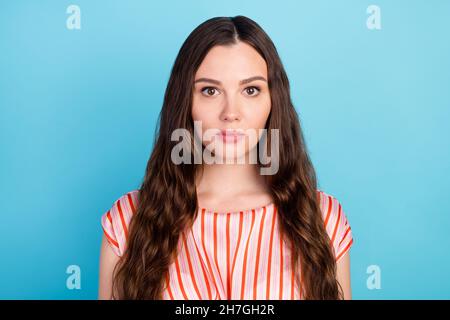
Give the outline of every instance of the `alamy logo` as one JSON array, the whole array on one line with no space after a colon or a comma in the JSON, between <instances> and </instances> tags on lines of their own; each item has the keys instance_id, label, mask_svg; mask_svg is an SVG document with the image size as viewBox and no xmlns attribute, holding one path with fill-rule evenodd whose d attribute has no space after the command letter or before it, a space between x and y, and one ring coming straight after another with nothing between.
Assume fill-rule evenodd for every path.
<instances>
[{"instance_id":1,"label":"alamy logo","mask_svg":"<svg viewBox=\"0 0 450 320\"><path fill-rule=\"evenodd\" d=\"M67 18L66 23L66 25L67 29L72 30L77 29L81 29L81 11L79 6L77 5L69 5L66 10L66 13L71 15Z\"/></svg>"},{"instance_id":2,"label":"alamy logo","mask_svg":"<svg viewBox=\"0 0 450 320\"><path fill-rule=\"evenodd\" d=\"M377 289L381 289L381 268L377 265L371 265L369 266L368 266L366 271L369 276L366 283L368 289L371 290Z\"/></svg>"},{"instance_id":3,"label":"alamy logo","mask_svg":"<svg viewBox=\"0 0 450 320\"><path fill-rule=\"evenodd\" d=\"M66 285L67 289L72 290L77 289L81 289L81 270L79 266L77 265L69 265L66 270L66 273L70 275L66 278Z\"/></svg>"},{"instance_id":4,"label":"alamy logo","mask_svg":"<svg viewBox=\"0 0 450 320\"><path fill-rule=\"evenodd\" d=\"M202 121L194 121L194 141L192 146L192 136L188 129L183 128L179 128L173 131L171 135L171 141L179 142L171 149L171 160L175 165L184 164L191 164L193 155L195 164L200 164L204 162L207 164L245 164L247 152L245 147L252 146L248 151L249 164L257 164L258 160L262 165L260 169L260 175L273 175L277 173L279 168L279 129L270 129L270 157L268 154L268 146L267 129L227 130L222 130L215 128L207 129L203 134L202 125ZM206 143L204 150L202 152L202 143ZM260 148L252 147L259 143ZM259 151L257 155L257 148Z\"/></svg>"},{"instance_id":5,"label":"alamy logo","mask_svg":"<svg viewBox=\"0 0 450 320\"><path fill-rule=\"evenodd\" d=\"M366 25L369 30L380 30L381 28L381 10L379 6L375 5L369 5L366 10L367 14L370 14L366 21Z\"/></svg>"}]
</instances>

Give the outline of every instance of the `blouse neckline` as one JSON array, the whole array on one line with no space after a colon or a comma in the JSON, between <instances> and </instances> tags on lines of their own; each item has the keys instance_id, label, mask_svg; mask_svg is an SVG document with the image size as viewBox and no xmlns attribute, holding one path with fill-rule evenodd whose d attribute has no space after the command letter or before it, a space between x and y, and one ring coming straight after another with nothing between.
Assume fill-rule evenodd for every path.
<instances>
[{"instance_id":1,"label":"blouse neckline","mask_svg":"<svg viewBox=\"0 0 450 320\"><path fill-rule=\"evenodd\" d=\"M255 212L260 211L262 211L265 207L265 209L269 209L273 207L274 205L274 201L271 201L271 202L265 205L257 207L242 210L232 211L219 211L202 207L199 207L199 211L202 212L204 211L205 213L212 214L216 213L219 214L237 214L241 212L246 213L252 212L254 210Z\"/></svg>"}]
</instances>

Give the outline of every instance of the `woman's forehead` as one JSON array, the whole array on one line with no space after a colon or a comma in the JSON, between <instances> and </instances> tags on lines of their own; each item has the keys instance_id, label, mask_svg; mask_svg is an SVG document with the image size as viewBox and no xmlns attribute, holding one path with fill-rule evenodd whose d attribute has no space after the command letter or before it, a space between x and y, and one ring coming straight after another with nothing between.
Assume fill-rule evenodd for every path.
<instances>
[{"instance_id":1,"label":"woman's forehead","mask_svg":"<svg viewBox=\"0 0 450 320\"><path fill-rule=\"evenodd\" d=\"M237 44L226 46L219 45L212 48L205 57L198 69L196 74L196 78L204 77L216 79L222 81L240 81L255 76L261 76L267 79L267 66L265 61L255 49L249 45L243 42L238 42Z\"/></svg>"}]
</instances>

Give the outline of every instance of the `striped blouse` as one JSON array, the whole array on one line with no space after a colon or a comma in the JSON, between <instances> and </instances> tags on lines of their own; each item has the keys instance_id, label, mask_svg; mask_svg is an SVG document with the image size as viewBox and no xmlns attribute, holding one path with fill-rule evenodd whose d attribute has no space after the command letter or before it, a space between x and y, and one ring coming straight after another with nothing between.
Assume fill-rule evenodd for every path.
<instances>
[{"instance_id":1,"label":"striped blouse","mask_svg":"<svg viewBox=\"0 0 450 320\"><path fill-rule=\"evenodd\" d=\"M276 227L278 220L276 207L273 202L264 206L237 212L214 212L201 207L192 228L183 233L180 238L178 255L169 268L169 272L165 279L165 288L163 292L163 299L189 300L194 299L238 299L242 300L255 299L302 299L301 282L299 288L294 280L294 273L289 242L281 241L281 235ZM101 225L108 242L116 255L122 256L125 250L128 233L127 227L132 216L136 209L138 189L125 194L115 201L111 208L101 217ZM352 231L340 203L332 196L317 189L324 223L337 261L348 251L353 243Z\"/></svg>"}]
</instances>

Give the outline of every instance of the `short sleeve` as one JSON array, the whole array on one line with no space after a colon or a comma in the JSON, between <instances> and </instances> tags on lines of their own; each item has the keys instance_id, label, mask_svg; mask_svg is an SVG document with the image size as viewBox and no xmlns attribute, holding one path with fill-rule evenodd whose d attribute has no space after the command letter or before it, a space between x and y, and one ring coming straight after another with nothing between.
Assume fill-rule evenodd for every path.
<instances>
[{"instance_id":1,"label":"short sleeve","mask_svg":"<svg viewBox=\"0 0 450 320\"><path fill-rule=\"evenodd\" d=\"M101 226L104 234L110 246L115 254L120 257L125 252L128 236L128 231L129 223L136 210L137 198L137 191L135 190L123 195L113 203L110 209L101 216Z\"/></svg>"},{"instance_id":2,"label":"short sleeve","mask_svg":"<svg viewBox=\"0 0 450 320\"><path fill-rule=\"evenodd\" d=\"M334 197L319 190L320 197L319 197L326 230L329 236L335 255L336 261L339 261L350 249L353 244L353 239L352 230L341 203Z\"/></svg>"}]
</instances>

